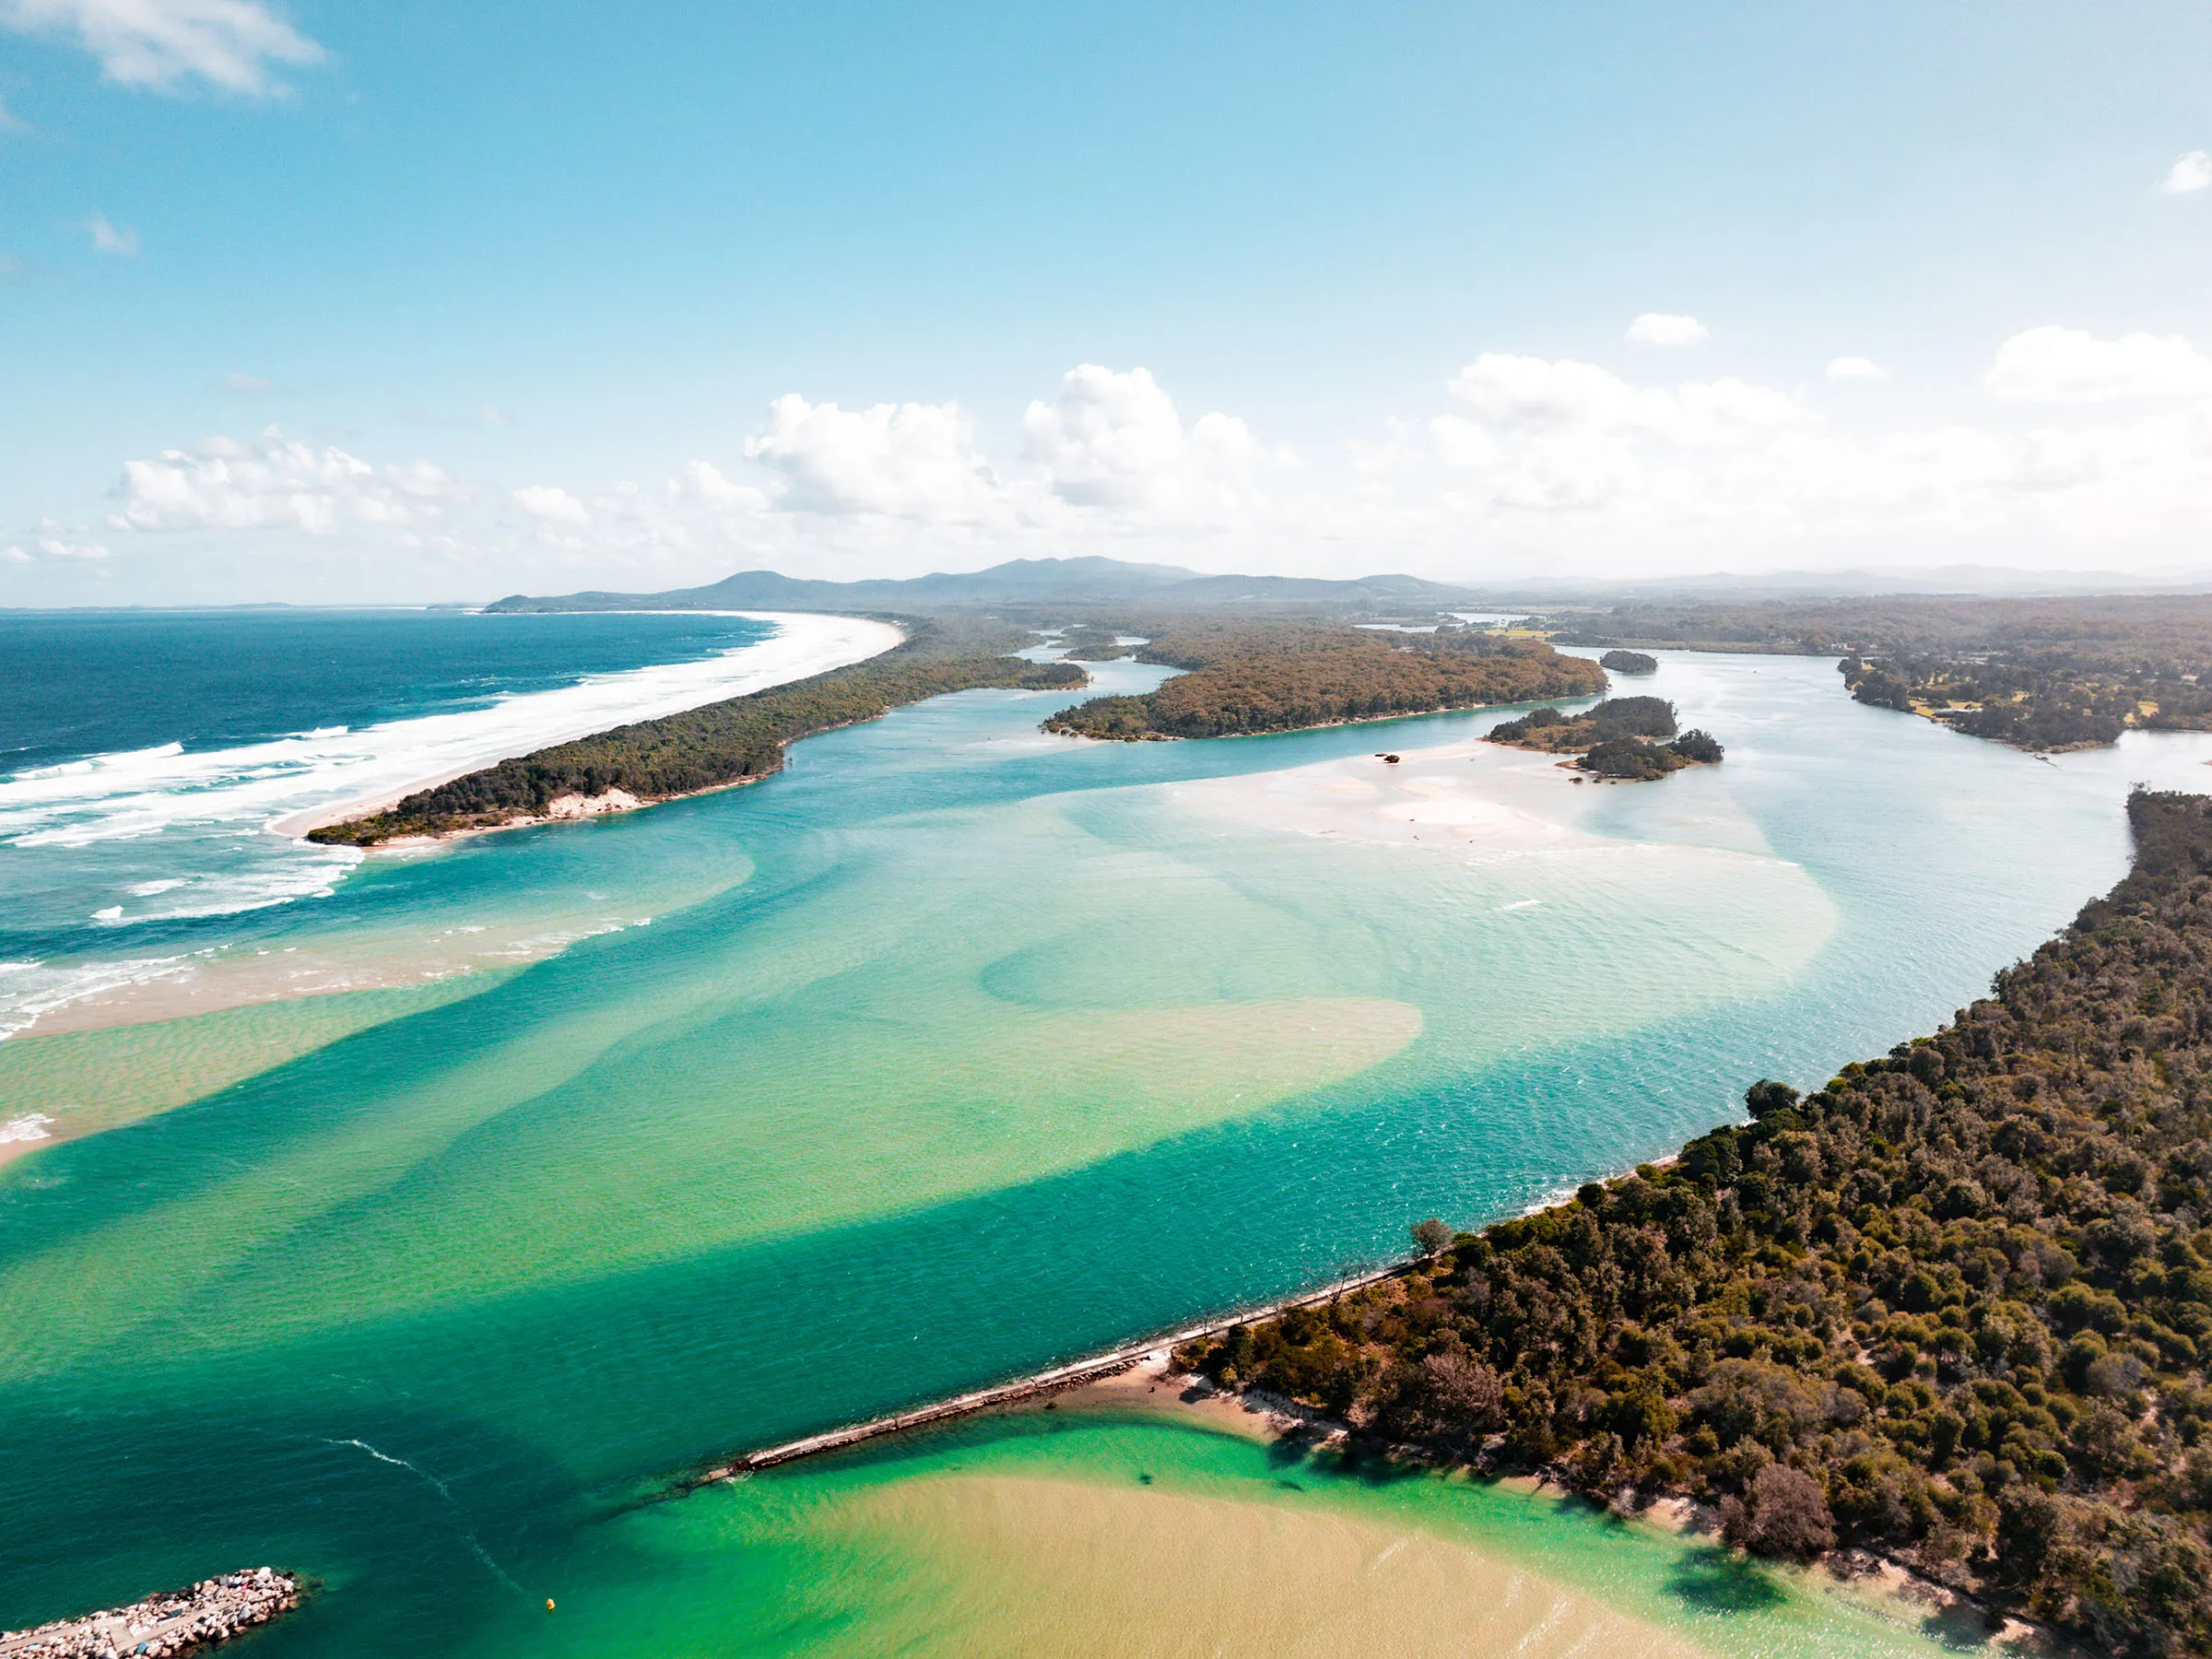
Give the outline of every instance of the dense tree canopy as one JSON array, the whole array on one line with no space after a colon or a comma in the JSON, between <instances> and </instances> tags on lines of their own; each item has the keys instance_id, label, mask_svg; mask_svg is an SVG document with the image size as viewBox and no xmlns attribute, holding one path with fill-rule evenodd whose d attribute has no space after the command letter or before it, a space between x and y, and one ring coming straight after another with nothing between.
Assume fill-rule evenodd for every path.
<instances>
[{"instance_id":1,"label":"dense tree canopy","mask_svg":"<svg viewBox=\"0 0 2212 1659\"><path fill-rule=\"evenodd\" d=\"M1260 1385L1329 1408L1385 1437L1550 1468L1594 1496L1683 1491L1715 1503L1729 1538L1768 1554L1814 1554L1834 1542L1883 1549L1996 1605L2046 1618L2111 1653L2171 1658L2212 1650L2212 801L2139 793L2129 805L2138 852L2130 877L1941 1031L1844 1071L1809 1097L1771 1081L1747 1091L1748 1121L1698 1136L1673 1163L1583 1187L1572 1202L1493 1226L1396 1279L1197 1345L1182 1358L1227 1383Z\"/></svg>"},{"instance_id":2,"label":"dense tree canopy","mask_svg":"<svg viewBox=\"0 0 2212 1659\"><path fill-rule=\"evenodd\" d=\"M1246 735L1444 710L1597 694L1605 688L1605 675L1594 662L1558 653L1540 641L1473 629L1403 635L1319 622L1230 620L1186 624L1151 640L1136 653L1141 660L1187 670L1147 695L1097 698L1050 719L1045 729L1076 735L1126 740Z\"/></svg>"},{"instance_id":3,"label":"dense tree canopy","mask_svg":"<svg viewBox=\"0 0 2212 1659\"><path fill-rule=\"evenodd\" d=\"M907 643L878 658L783 686L532 752L408 796L386 812L312 830L308 840L366 846L398 837L489 827L540 814L563 795L599 796L615 788L650 801L771 774L782 766L785 745L812 733L879 717L894 707L949 692L990 687L1042 689L1081 686L1088 677L1070 664L1032 664L1017 657L949 651L941 632L925 625Z\"/></svg>"},{"instance_id":4,"label":"dense tree canopy","mask_svg":"<svg viewBox=\"0 0 2212 1659\"><path fill-rule=\"evenodd\" d=\"M1671 701L1649 696L1607 699L1572 716L1548 706L1497 726L1487 736L1491 742L1577 757L1574 765L1599 776L1631 781L1653 781L1688 765L1718 763L1724 749L1709 733L1694 730L1677 736L1677 711ZM1648 739L1668 737L1675 741L1659 745Z\"/></svg>"},{"instance_id":5,"label":"dense tree canopy","mask_svg":"<svg viewBox=\"0 0 2212 1659\"><path fill-rule=\"evenodd\" d=\"M1633 642L1841 655L1853 696L1864 703L1941 718L1970 735L2035 750L2109 745L2127 727L2212 730L2212 595L2010 599L1914 597L1751 604L1643 605L1554 617L1563 642L1585 645Z\"/></svg>"}]
</instances>

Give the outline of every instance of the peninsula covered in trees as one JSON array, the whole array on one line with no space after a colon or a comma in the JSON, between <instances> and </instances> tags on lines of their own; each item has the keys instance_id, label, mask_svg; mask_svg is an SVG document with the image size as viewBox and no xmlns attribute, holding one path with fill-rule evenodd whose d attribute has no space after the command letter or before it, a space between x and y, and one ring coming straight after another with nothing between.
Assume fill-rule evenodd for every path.
<instances>
[{"instance_id":1,"label":"peninsula covered in trees","mask_svg":"<svg viewBox=\"0 0 2212 1659\"><path fill-rule=\"evenodd\" d=\"M309 830L307 840L325 843L370 846L395 839L487 829L538 818L562 797L595 798L619 790L643 803L755 780L780 769L786 745L811 734L880 717L894 707L952 692L986 688L1059 690L1086 684L1086 671L1070 663L1036 664L997 652L1026 639L1026 631L971 623L920 622L903 643L877 658L785 685L535 751L411 794L386 811Z\"/></svg>"},{"instance_id":2,"label":"peninsula covered in trees","mask_svg":"<svg viewBox=\"0 0 2212 1659\"><path fill-rule=\"evenodd\" d=\"M1595 695L1606 688L1605 674L1594 662L1556 653L1543 641L1464 627L1416 634L1385 633L1319 620L1182 619L1135 650L1138 660L1186 670L1149 694L1095 698L1046 720L1044 729L1074 735L1126 741L1249 735L1478 706Z\"/></svg>"},{"instance_id":3,"label":"peninsula covered in trees","mask_svg":"<svg viewBox=\"0 0 2212 1659\"><path fill-rule=\"evenodd\" d=\"M1261 1387L1331 1411L1374 1436L1498 1466L1541 1467L1597 1500L1619 1504L1682 1493L1712 1505L1729 1539L1762 1554L1809 1557L1846 1545L1888 1553L1994 1607L2035 1616L2116 1654L2170 1659L2212 1652L2212 801L2139 791L2128 804L2137 851L2131 874L1940 1032L1849 1066L1810 1096L1769 1080L1747 1090L1748 1121L1698 1136L1672 1162L1581 1188L1573 1200L1470 1236L1430 1226L1417 1272L1194 1345L1178 1358L1227 1385Z\"/></svg>"},{"instance_id":4,"label":"peninsula covered in trees","mask_svg":"<svg viewBox=\"0 0 2212 1659\"><path fill-rule=\"evenodd\" d=\"M1856 700L1940 720L1970 735L2038 751L2112 744L2128 727L2212 731L2212 596L2034 598L1898 598L1752 604L1629 605L1596 613L1559 613L1547 618L1564 642L1586 645L1659 644L1728 651L1762 650L1841 656L1846 682Z\"/></svg>"},{"instance_id":5,"label":"peninsula covered in trees","mask_svg":"<svg viewBox=\"0 0 2212 1659\"><path fill-rule=\"evenodd\" d=\"M1574 757L1577 768L1606 777L1634 781L1651 781L1688 765L1718 763L1724 757L1724 747L1709 734L1696 729L1677 735L1677 712L1672 701L1649 696L1607 699L1572 716L1547 705L1496 727L1486 735L1490 742Z\"/></svg>"}]
</instances>

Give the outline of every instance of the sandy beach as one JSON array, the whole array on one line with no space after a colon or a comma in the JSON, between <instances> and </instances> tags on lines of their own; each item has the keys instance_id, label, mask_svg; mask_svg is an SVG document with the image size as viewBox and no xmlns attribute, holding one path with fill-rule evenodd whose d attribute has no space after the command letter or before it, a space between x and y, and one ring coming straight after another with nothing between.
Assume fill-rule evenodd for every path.
<instances>
[{"instance_id":1,"label":"sandy beach","mask_svg":"<svg viewBox=\"0 0 2212 1659\"><path fill-rule=\"evenodd\" d=\"M1581 783L1553 758L1477 740L1428 748L1382 751L1278 771L1221 778L1169 786L1168 798L1193 812L1300 834L1380 844L1495 853L1559 850L1602 840L1581 827L1586 798L1603 794L1607 785Z\"/></svg>"},{"instance_id":2,"label":"sandy beach","mask_svg":"<svg viewBox=\"0 0 2212 1659\"><path fill-rule=\"evenodd\" d=\"M735 611L712 613L776 624L775 637L723 659L674 666L666 672L639 671L510 701L509 709L526 703L532 714L528 726L485 728L466 716L442 717L454 723L451 736L418 752L437 755L437 767L399 779L379 780L376 788L283 814L267 823L269 832L291 839L321 826L383 810L411 794L535 749L581 739L636 721L657 718L789 683L878 656L903 641L905 632L895 625L862 618L799 613ZM607 689L618 685L635 687L635 696L619 708L608 703ZM736 672L716 666L743 659Z\"/></svg>"},{"instance_id":3,"label":"sandy beach","mask_svg":"<svg viewBox=\"0 0 2212 1659\"><path fill-rule=\"evenodd\" d=\"M1263 1393L1225 1390L1175 1369L1169 1350L1162 1347L1127 1370L1010 1409L1027 1412L1156 1412L1205 1428L1262 1441L1297 1440L1314 1447L1344 1443L1349 1430L1327 1415ZM1801 1577L1824 1593L1860 1601L1890 1617L1945 1628L1959 1637L1987 1644L1989 1651L2080 1659L2076 1651L2044 1629L2010 1618L1993 1630L1982 1610L1965 1597L1888 1559L1856 1551L1841 1551L1830 1560L1806 1568L1774 1565L1769 1570ZM1630 1524L1718 1539L1718 1512L1685 1498L1665 1498L1636 1514ZM1532 1495L1563 1495L1565 1489L1539 1476L1503 1476L1502 1485Z\"/></svg>"}]
</instances>

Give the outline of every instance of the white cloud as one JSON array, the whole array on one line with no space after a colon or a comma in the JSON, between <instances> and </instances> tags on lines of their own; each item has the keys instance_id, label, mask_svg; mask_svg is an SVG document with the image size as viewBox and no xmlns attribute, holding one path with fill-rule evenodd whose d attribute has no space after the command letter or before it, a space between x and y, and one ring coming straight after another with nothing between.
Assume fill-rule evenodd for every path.
<instances>
[{"instance_id":1,"label":"white cloud","mask_svg":"<svg viewBox=\"0 0 2212 1659\"><path fill-rule=\"evenodd\" d=\"M219 437L204 441L195 452L168 451L154 458L125 462L117 491L121 505L109 518L114 528L135 531L287 528L323 537L354 527L410 527L436 521L448 503L469 493L465 486L428 461L378 468L335 447L309 445L269 428L250 443Z\"/></svg>"},{"instance_id":2,"label":"white cloud","mask_svg":"<svg viewBox=\"0 0 2212 1659\"><path fill-rule=\"evenodd\" d=\"M8 107L4 100L0 100L0 132L28 130L28 124Z\"/></svg>"},{"instance_id":3,"label":"white cloud","mask_svg":"<svg viewBox=\"0 0 2212 1659\"><path fill-rule=\"evenodd\" d=\"M1843 546L1893 559L1900 546L1929 559L1980 552L1994 537L2014 561L2029 547L2068 547L2067 559L2125 560L2128 549L2149 549L2168 559L2194 553L2212 506L2212 394L2125 421L2078 418L2018 433L1956 426L1863 434L1831 428L1789 394L1730 380L1665 388L1636 386L1590 364L1494 354L1472 363L1451 382L1459 409L1430 423L1437 453L1458 476L1436 519L1494 547L1511 546L1621 570L1716 559L1730 546L1761 561L1822 559L1820 549ZM2196 377L2159 341L2158 384L2178 390ZM2053 384L2097 396L2112 377L2076 374L2065 358ZM2037 359L2032 346L2008 358L2013 373Z\"/></svg>"},{"instance_id":4,"label":"white cloud","mask_svg":"<svg viewBox=\"0 0 2212 1659\"><path fill-rule=\"evenodd\" d=\"M1243 419L1210 411L1186 428L1171 398L1144 367L1121 373L1091 363L1066 371L1054 402L1031 401L1022 423L1028 457L1044 468L1053 495L1070 504L1120 512L1211 515L1238 509L1253 500L1254 469L1296 464L1288 451L1262 446Z\"/></svg>"},{"instance_id":5,"label":"white cloud","mask_svg":"<svg viewBox=\"0 0 2212 1659\"><path fill-rule=\"evenodd\" d=\"M2184 153L2175 160L2159 187L2161 193L2169 194L2195 194L2212 186L2212 154L2203 148Z\"/></svg>"},{"instance_id":6,"label":"white cloud","mask_svg":"<svg viewBox=\"0 0 2212 1659\"><path fill-rule=\"evenodd\" d=\"M84 225L95 250L99 253L129 256L139 253L139 240L135 229L116 226L103 214L95 213Z\"/></svg>"},{"instance_id":7,"label":"white cloud","mask_svg":"<svg viewBox=\"0 0 2212 1659\"><path fill-rule=\"evenodd\" d=\"M778 504L788 509L833 515L863 514L935 520L973 519L990 515L998 507L998 485L974 444L973 423L958 404L878 404L864 410L845 411L834 403L815 405L794 393L772 400L767 429L747 441L744 453L775 475Z\"/></svg>"},{"instance_id":8,"label":"white cloud","mask_svg":"<svg viewBox=\"0 0 2212 1659\"><path fill-rule=\"evenodd\" d=\"M109 548L88 536L81 525L73 529L52 519L41 520L35 531L24 538L29 546L10 545L0 555L10 562L28 563L35 559L76 562L96 562L110 558Z\"/></svg>"},{"instance_id":9,"label":"white cloud","mask_svg":"<svg viewBox=\"0 0 2212 1659\"><path fill-rule=\"evenodd\" d=\"M221 386L224 391L241 395L253 395L267 394L275 390L275 383L266 378L241 371L232 371L222 377Z\"/></svg>"},{"instance_id":10,"label":"white cloud","mask_svg":"<svg viewBox=\"0 0 2212 1659\"><path fill-rule=\"evenodd\" d=\"M735 483L725 477L719 468L707 461L694 460L686 464L678 488L712 507L746 513L765 512L772 505L767 492L751 486Z\"/></svg>"},{"instance_id":11,"label":"white cloud","mask_svg":"<svg viewBox=\"0 0 2212 1659\"><path fill-rule=\"evenodd\" d=\"M1738 475L1772 468L1775 453L1808 426L1811 417L1790 395L1731 378L1669 388L1637 387L1588 363L1492 352L1464 368L1449 386L1465 412L1437 418L1430 427L1437 453L1446 464L1475 475L1478 500L1488 510L1599 512L1618 507L1696 511L1700 494L1713 488L1715 471Z\"/></svg>"},{"instance_id":12,"label":"white cloud","mask_svg":"<svg viewBox=\"0 0 2212 1659\"><path fill-rule=\"evenodd\" d=\"M19 33L71 36L100 61L106 78L123 85L172 92L194 81L250 96L274 95L286 90L271 71L277 65L306 66L323 60L324 51L254 0L0 0L0 25Z\"/></svg>"},{"instance_id":13,"label":"white cloud","mask_svg":"<svg viewBox=\"0 0 2212 1659\"><path fill-rule=\"evenodd\" d=\"M1846 356L1831 359L1825 367L1828 378L1841 380L1876 380L1888 378L1889 370L1863 356Z\"/></svg>"},{"instance_id":14,"label":"white cloud","mask_svg":"<svg viewBox=\"0 0 2212 1659\"><path fill-rule=\"evenodd\" d=\"M516 488L512 493L513 500L532 517L553 523L581 525L591 522L591 512L582 500L563 488L549 486L532 486Z\"/></svg>"},{"instance_id":15,"label":"white cloud","mask_svg":"<svg viewBox=\"0 0 2212 1659\"><path fill-rule=\"evenodd\" d=\"M2014 335L2001 344L1984 382L1993 394L2006 400L2057 403L2100 402L2121 397L2199 395L2212 391L2212 363L2182 336L2136 333L2102 341L2083 331L2047 324Z\"/></svg>"},{"instance_id":16,"label":"white cloud","mask_svg":"<svg viewBox=\"0 0 2212 1659\"><path fill-rule=\"evenodd\" d=\"M1679 314L1647 312L1639 315L1631 322L1624 336L1628 343L1658 347L1681 347L1695 344L1709 337L1710 332L1697 318Z\"/></svg>"},{"instance_id":17,"label":"white cloud","mask_svg":"<svg viewBox=\"0 0 2212 1659\"><path fill-rule=\"evenodd\" d=\"M88 540L71 540L60 535L47 535L37 537L32 543L39 558L83 561L96 561L110 558L109 548L100 543Z\"/></svg>"}]
</instances>

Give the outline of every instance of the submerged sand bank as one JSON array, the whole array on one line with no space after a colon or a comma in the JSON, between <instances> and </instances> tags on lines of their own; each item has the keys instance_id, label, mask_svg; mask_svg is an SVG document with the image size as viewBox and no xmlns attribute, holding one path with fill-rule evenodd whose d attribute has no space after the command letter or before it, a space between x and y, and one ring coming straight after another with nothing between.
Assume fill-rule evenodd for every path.
<instances>
[{"instance_id":1,"label":"submerged sand bank","mask_svg":"<svg viewBox=\"0 0 2212 1659\"><path fill-rule=\"evenodd\" d=\"M1156 1412L1212 1430L1265 1441L1295 1441L1314 1448L1345 1446L1352 1437L1348 1426L1322 1413L1261 1391L1230 1390L1177 1370L1164 1347L1146 1356L1139 1363L1018 1407L1027 1410ZM1977 1603L1892 1559L1859 1550L1842 1550L1807 1568L1769 1564L1766 1570L1796 1577L1820 1592L1860 1603L1888 1619L1908 1619L1945 1632L1947 1640L1964 1636L1992 1651L2056 1659L2084 1659L2074 1647L2047 1630L2013 1617L1994 1621ZM1688 1498L1669 1496L1625 1516L1630 1524L1719 1540L1719 1512ZM1542 1473L1500 1476L1499 1485L1531 1495L1568 1495L1568 1490ZM1418 1452L1407 1454L1426 1466L1432 1461Z\"/></svg>"}]
</instances>

